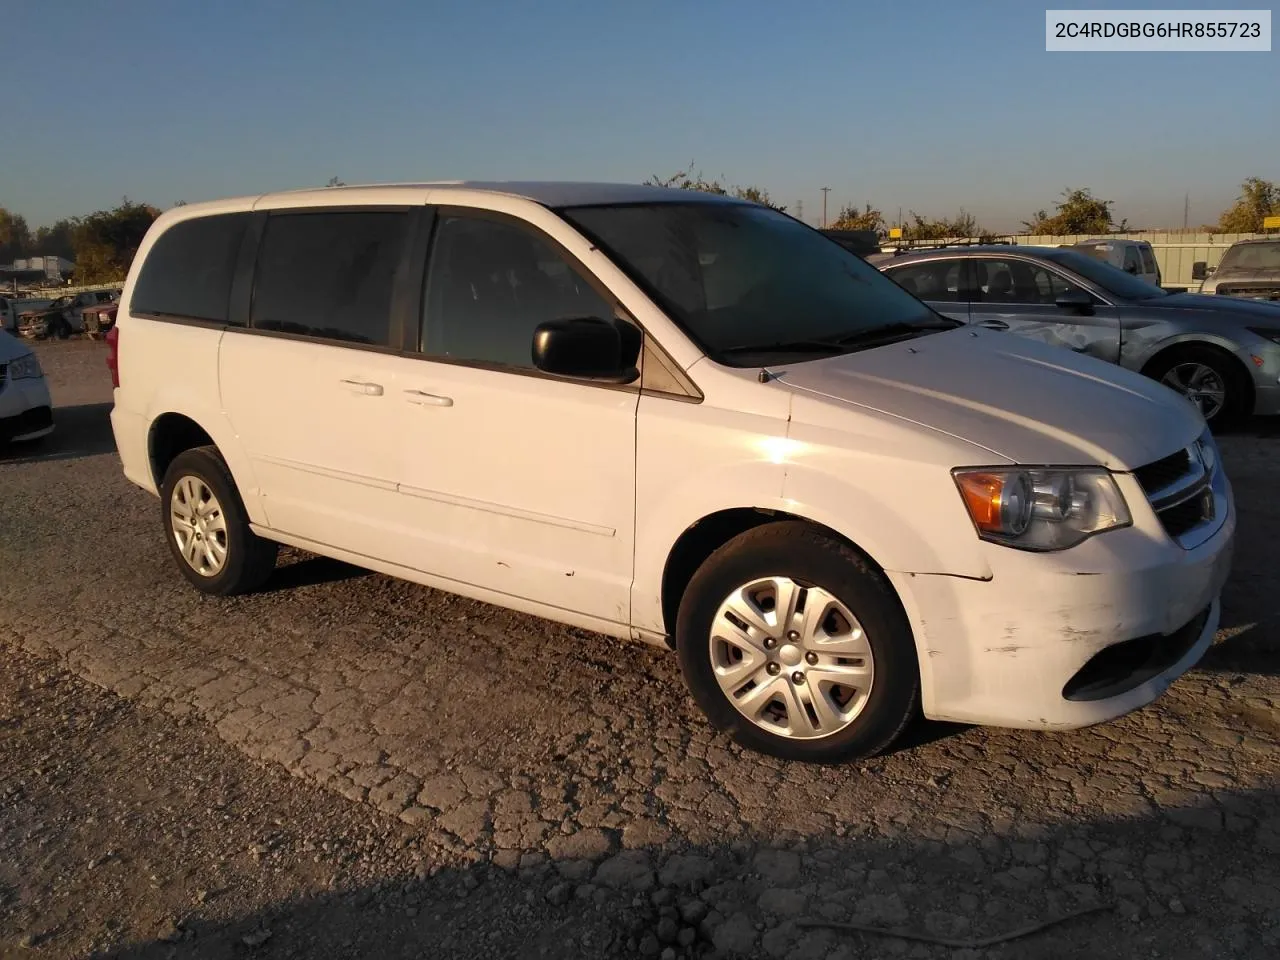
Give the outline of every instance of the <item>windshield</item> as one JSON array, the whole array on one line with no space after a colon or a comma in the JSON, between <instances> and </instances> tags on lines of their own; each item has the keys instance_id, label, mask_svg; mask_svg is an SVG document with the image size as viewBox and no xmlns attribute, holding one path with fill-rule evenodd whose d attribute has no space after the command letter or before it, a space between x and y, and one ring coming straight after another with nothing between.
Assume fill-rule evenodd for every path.
<instances>
[{"instance_id":1,"label":"windshield","mask_svg":"<svg viewBox=\"0 0 1280 960\"><path fill-rule=\"evenodd\" d=\"M679 323L710 357L727 364L745 366L780 347L793 355L799 347L831 354L876 345L872 331L892 328L900 336L953 325L860 258L811 228L770 208L744 204L695 202L565 207L558 212L599 245Z\"/></svg>"},{"instance_id":2,"label":"windshield","mask_svg":"<svg viewBox=\"0 0 1280 960\"><path fill-rule=\"evenodd\" d=\"M1056 248L1034 251L1040 256L1060 264L1122 299L1141 300L1167 296L1168 292L1161 287L1128 273L1108 263L1104 263L1081 251L1068 248Z\"/></svg>"},{"instance_id":3,"label":"windshield","mask_svg":"<svg viewBox=\"0 0 1280 960\"><path fill-rule=\"evenodd\" d=\"M1228 249L1219 265L1219 270L1235 269L1269 271L1280 271L1280 242L1274 243L1257 243L1239 244Z\"/></svg>"},{"instance_id":4,"label":"windshield","mask_svg":"<svg viewBox=\"0 0 1280 960\"><path fill-rule=\"evenodd\" d=\"M74 302L74 298L70 296L62 296L52 301L46 309L52 309L65 307L70 305Z\"/></svg>"}]
</instances>

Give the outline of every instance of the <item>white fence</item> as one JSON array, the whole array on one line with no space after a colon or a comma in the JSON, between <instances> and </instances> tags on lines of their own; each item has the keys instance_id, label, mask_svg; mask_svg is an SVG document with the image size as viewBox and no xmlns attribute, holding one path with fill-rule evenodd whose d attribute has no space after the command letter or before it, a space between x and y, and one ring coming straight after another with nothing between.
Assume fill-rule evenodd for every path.
<instances>
[{"instance_id":1,"label":"white fence","mask_svg":"<svg viewBox=\"0 0 1280 960\"><path fill-rule=\"evenodd\" d=\"M1260 233L1205 233L1168 231L1154 232L1106 234L1107 239L1131 239L1149 241L1159 264L1163 285L1185 286L1194 291L1200 283L1192 279L1192 267L1195 262L1204 261L1210 267L1216 267L1227 249L1237 241L1268 236ZM1008 235L999 239L1009 240L1021 245L1035 245L1052 246L1066 245L1105 235L1097 234L1067 236L1027 235Z\"/></svg>"}]
</instances>

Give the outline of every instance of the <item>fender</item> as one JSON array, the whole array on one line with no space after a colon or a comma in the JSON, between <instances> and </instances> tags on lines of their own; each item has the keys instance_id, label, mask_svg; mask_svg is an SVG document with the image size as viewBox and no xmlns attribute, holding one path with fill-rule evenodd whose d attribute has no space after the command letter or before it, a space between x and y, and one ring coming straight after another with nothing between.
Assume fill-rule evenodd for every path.
<instances>
[{"instance_id":1,"label":"fender","mask_svg":"<svg viewBox=\"0 0 1280 960\"><path fill-rule=\"evenodd\" d=\"M219 393L216 388L211 391L205 378L198 377L190 379L166 378L157 384L158 390L150 397L143 415L147 425L148 452L157 419L166 414L179 414L191 420L209 435L226 462L251 522L269 527L269 520L254 471L230 422L216 402ZM158 491L162 477L152 477ZM216 381L216 367L211 376Z\"/></svg>"},{"instance_id":2,"label":"fender","mask_svg":"<svg viewBox=\"0 0 1280 960\"><path fill-rule=\"evenodd\" d=\"M1235 356L1248 369L1247 362L1238 345L1227 339L1211 332L1198 331L1181 333L1165 337L1150 343L1143 343L1139 352L1130 356L1125 365L1140 373L1156 355L1172 347L1183 345L1192 345L1205 344L1217 347Z\"/></svg>"}]
</instances>

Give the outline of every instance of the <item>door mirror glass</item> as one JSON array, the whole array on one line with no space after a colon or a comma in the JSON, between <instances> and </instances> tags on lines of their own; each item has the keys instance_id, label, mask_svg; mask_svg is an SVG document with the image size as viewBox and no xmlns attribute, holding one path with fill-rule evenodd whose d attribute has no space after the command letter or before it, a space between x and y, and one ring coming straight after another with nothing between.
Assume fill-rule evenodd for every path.
<instances>
[{"instance_id":1,"label":"door mirror glass","mask_svg":"<svg viewBox=\"0 0 1280 960\"><path fill-rule=\"evenodd\" d=\"M1077 310L1083 312L1091 312L1093 305L1093 298L1087 291L1076 288L1070 288L1060 293L1054 301L1059 308Z\"/></svg>"},{"instance_id":2,"label":"door mirror glass","mask_svg":"<svg viewBox=\"0 0 1280 960\"><path fill-rule=\"evenodd\" d=\"M537 325L533 336L532 351L534 365L541 371L562 376L629 384L640 375L636 367L641 339L639 329L621 320L607 320L595 317L552 319Z\"/></svg>"},{"instance_id":3,"label":"door mirror glass","mask_svg":"<svg viewBox=\"0 0 1280 960\"><path fill-rule=\"evenodd\" d=\"M1199 281L1205 280L1208 274L1206 261L1195 261L1192 266L1192 279Z\"/></svg>"}]
</instances>

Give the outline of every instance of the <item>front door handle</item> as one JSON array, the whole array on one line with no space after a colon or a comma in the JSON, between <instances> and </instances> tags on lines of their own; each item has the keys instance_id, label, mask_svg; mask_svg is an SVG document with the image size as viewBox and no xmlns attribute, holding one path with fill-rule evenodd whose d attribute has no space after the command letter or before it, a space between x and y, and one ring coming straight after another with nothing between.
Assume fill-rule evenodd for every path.
<instances>
[{"instance_id":1,"label":"front door handle","mask_svg":"<svg viewBox=\"0 0 1280 960\"><path fill-rule=\"evenodd\" d=\"M351 379L345 379L341 381L352 392L363 395L370 396L380 396L384 393L382 385L376 383Z\"/></svg>"},{"instance_id":2,"label":"front door handle","mask_svg":"<svg viewBox=\"0 0 1280 960\"><path fill-rule=\"evenodd\" d=\"M978 321L978 325L985 328L993 330L1008 330L1010 325L1005 322L998 320L991 319L989 320Z\"/></svg>"},{"instance_id":3,"label":"front door handle","mask_svg":"<svg viewBox=\"0 0 1280 960\"><path fill-rule=\"evenodd\" d=\"M449 397L433 394L423 391L410 389L404 391L408 402L420 405L447 407L453 406L453 399Z\"/></svg>"}]
</instances>

